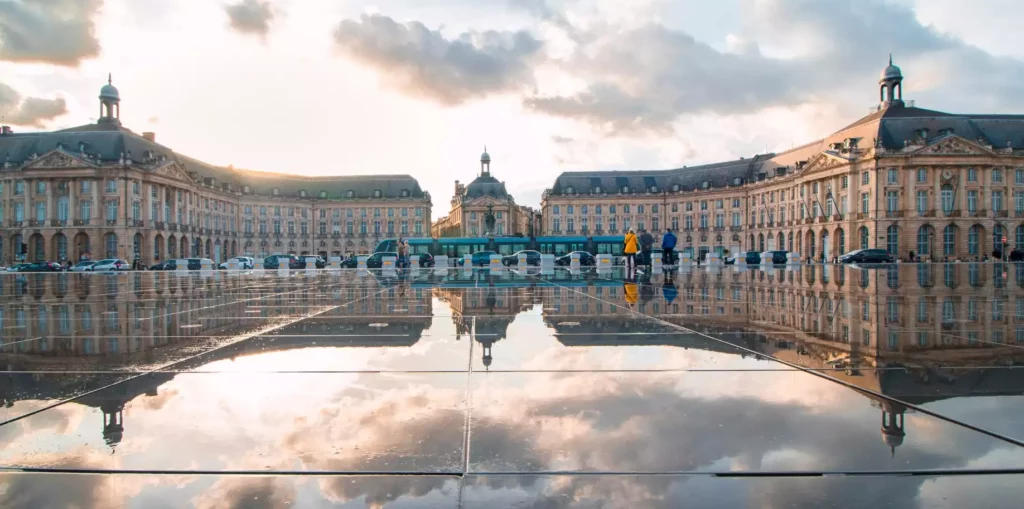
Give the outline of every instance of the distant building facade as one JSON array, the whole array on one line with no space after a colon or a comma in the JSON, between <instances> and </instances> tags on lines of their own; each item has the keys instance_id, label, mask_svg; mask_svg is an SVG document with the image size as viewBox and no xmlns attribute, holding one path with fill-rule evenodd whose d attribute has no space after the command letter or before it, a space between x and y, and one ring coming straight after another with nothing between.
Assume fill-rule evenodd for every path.
<instances>
[{"instance_id":1,"label":"distant building facade","mask_svg":"<svg viewBox=\"0 0 1024 509\"><path fill-rule=\"evenodd\" d=\"M379 238L430 235L431 199L414 178L404 175L313 177L256 172L210 165L177 153L156 142L154 133L137 134L120 125L120 92L109 82L99 93L101 109L99 122L54 132L16 133L5 125L0 132L0 262L121 258L151 264L168 258L207 257L219 262L236 255L264 256L277 253L336 255L352 252L371 252Z\"/></svg>"},{"instance_id":2,"label":"distant building facade","mask_svg":"<svg viewBox=\"0 0 1024 509\"><path fill-rule=\"evenodd\" d=\"M620 234L631 228L662 232L667 227L679 232L679 248L696 256L712 252L784 249L818 259L828 259L858 248L883 248L900 257L914 255L934 259L976 259L1014 248L1024 250L1024 115L960 115L918 108L902 99L902 72L890 61L879 79L879 105L871 114L820 140L786 152L694 167L653 171L622 171L564 172L541 197L544 232L581 235Z\"/></svg>"},{"instance_id":3,"label":"distant building facade","mask_svg":"<svg viewBox=\"0 0 1024 509\"><path fill-rule=\"evenodd\" d=\"M491 173L491 159L485 148L480 160L480 174L468 186L456 181L449 214L435 221L431 227L431 235L436 238L445 237L509 236L514 235L530 236L539 222L534 209L516 204L513 198L506 190L505 183L495 178ZM493 225L488 223L488 215L492 215Z\"/></svg>"}]
</instances>

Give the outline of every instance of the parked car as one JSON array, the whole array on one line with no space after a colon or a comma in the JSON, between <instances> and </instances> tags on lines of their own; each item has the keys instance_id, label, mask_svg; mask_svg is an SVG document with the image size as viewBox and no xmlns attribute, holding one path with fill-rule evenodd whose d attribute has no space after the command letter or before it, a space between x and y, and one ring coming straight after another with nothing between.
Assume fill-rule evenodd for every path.
<instances>
[{"instance_id":1,"label":"parked car","mask_svg":"<svg viewBox=\"0 0 1024 509\"><path fill-rule=\"evenodd\" d=\"M187 270L197 271L202 269L204 261L208 263L208 266L213 267L214 263L211 259L203 258L187 258ZM150 270L177 270L177 259L171 259L154 265L150 267Z\"/></svg>"},{"instance_id":2,"label":"parked car","mask_svg":"<svg viewBox=\"0 0 1024 509\"><path fill-rule=\"evenodd\" d=\"M386 257L394 257L397 262L398 252L377 252L367 258L366 264L368 269L377 269L382 268L383 264L383 259Z\"/></svg>"},{"instance_id":3,"label":"parked car","mask_svg":"<svg viewBox=\"0 0 1024 509\"><path fill-rule=\"evenodd\" d=\"M228 269L230 261L237 261L238 265L241 270L250 270L254 268L254 262L253 258L245 256L239 256L230 259L227 261L220 264L219 269Z\"/></svg>"},{"instance_id":4,"label":"parked car","mask_svg":"<svg viewBox=\"0 0 1024 509\"><path fill-rule=\"evenodd\" d=\"M884 249L858 249L845 254L839 257L839 262L844 264L853 263L894 263L893 257Z\"/></svg>"},{"instance_id":5,"label":"parked car","mask_svg":"<svg viewBox=\"0 0 1024 509\"><path fill-rule=\"evenodd\" d=\"M410 261L415 257L419 257L419 267L434 267L435 263L433 255L426 253L421 253L419 254L413 254L409 255Z\"/></svg>"},{"instance_id":6,"label":"parked car","mask_svg":"<svg viewBox=\"0 0 1024 509\"><path fill-rule=\"evenodd\" d=\"M25 264L20 268L19 272L63 272L63 266L57 262L34 262L36 263Z\"/></svg>"},{"instance_id":7,"label":"parked car","mask_svg":"<svg viewBox=\"0 0 1024 509\"><path fill-rule=\"evenodd\" d=\"M27 267L32 264L26 263L21 263L10 266L5 270L8 272L21 272L23 268Z\"/></svg>"},{"instance_id":8,"label":"parked car","mask_svg":"<svg viewBox=\"0 0 1024 509\"><path fill-rule=\"evenodd\" d=\"M772 257L771 264L786 264L788 261L788 251L780 250L769 251Z\"/></svg>"},{"instance_id":9,"label":"parked car","mask_svg":"<svg viewBox=\"0 0 1024 509\"><path fill-rule=\"evenodd\" d=\"M126 271L131 270L131 265L127 261L120 259L104 259L95 262L95 264L88 270L92 272L109 271Z\"/></svg>"},{"instance_id":10,"label":"parked car","mask_svg":"<svg viewBox=\"0 0 1024 509\"><path fill-rule=\"evenodd\" d=\"M294 264L290 265L290 268L299 269L304 269L308 266L306 260L307 256L298 256ZM323 258L319 256L315 256L316 259L315 264L316 269L322 269L326 267L326 262Z\"/></svg>"},{"instance_id":11,"label":"parked car","mask_svg":"<svg viewBox=\"0 0 1024 509\"><path fill-rule=\"evenodd\" d=\"M176 260L165 260L149 267L149 270L154 271L172 270L176 270Z\"/></svg>"},{"instance_id":12,"label":"parked car","mask_svg":"<svg viewBox=\"0 0 1024 509\"><path fill-rule=\"evenodd\" d=\"M82 261L75 265L70 268L69 271L74 272L79 272L90 271L93 266L98 262L89 260L87 261Z\"/></svg>"},{"instance_id":13,"label":"parked car","mask_svg":"<svg viewBox=\"0 0 1024 509\"><path fill-rule=\"evenodd\" d=\"M584 251L574 251L555 259L555 264L561 266L569 266L571 263L572 254L579 254L579 261L581 266L594 266L596 263L596 259L591 253ZM641 263L638 259L637 264Z\"/></svg>"},{"instance_id":14,"label":"parked car","mask_svg":"<svg viewBox=\"0 0 1024 509\"><path fill-rule=\"evenodd\" d=\"M358 267L358 258L364 256L369 257L373 255L367 254L359 254L348 257L342 260L341 265L342 268L354 269Z\"/></svg>"},{"instance_id":15,"label":"parked car","mask_svg":"<svg viewBox=\"0 0 1024 509\"><path fill-rule=\"evenodd\" d=\"M506 266L518 265L519 256L522 254L526 254L526 264L529 266L539 266L541 262L541 253L533 250L525 250L503 257L502 263Z\"/></svg>"},{"instance_id":16,"label":"parked car","mask_svg":"<svg viewBox=\"0 0 1024 509\"><path fill-rule=\"evenodd\" d=\"M498 254L492 251L479 251L471 254L471 264L475 267L484 267L489 265L491 256L496 254ZM455 262L459 266L464 266L465 258L460 258Z\"/></svg>"},{"instance_id":17,"label":"parked car","mask_svg":"<svg viewBox=\"0 0 1024 509\"><path fill-rule=\"evenodd\" d=\"M299 269L299 260L296 255L288 254L286 255L272 255L264 259L264 269L273 270L286 266L291 269ZM304 268L305 264L303 262L302 267Z\"/></svg>"}]
</instances>

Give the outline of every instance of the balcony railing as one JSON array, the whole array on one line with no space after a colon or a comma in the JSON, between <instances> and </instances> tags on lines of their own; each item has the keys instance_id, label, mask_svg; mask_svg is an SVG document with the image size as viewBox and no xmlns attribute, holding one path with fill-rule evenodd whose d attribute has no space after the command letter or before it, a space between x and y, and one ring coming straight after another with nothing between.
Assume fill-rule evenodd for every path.
<instances>
[{"instance_id":1,"label":"balcony railing","mask_svg":"<svg viewBox=\"0 0 1024 509\"><path fill-rule=\"evenodd\" d=\"M337 238L341 237L341 233L340 231L336 231L331 233L331 237L336 238Z\"/></svg>"},{"instance_id":2,"label":"balcony railing","mask_svg":"<svg viewBox=\"0 0 1024 509\"><path fill-rule=\"evenodd\" d=\"M737 232L742 230L742 227L737 225L735 225L730 227L730 231Z\"/></svg>"},{"instance_id":3,"label":"balcony railing","mask_svg":"<svg viewBox=\"0 0 1024 509\"><path fill-rule=\"evenodd\" d=\"M218 235L216 236L222 235L222 230L218 229L215 229L214 231L214 235Z\"/></svg>"},{"instance_id":4,"label":"balcony railing","mask_svg":"<svg viewBox=\"0 0 1024 509\"><path fill-rule=\"evenodd\" d=\"M1015 213L1015 217L1020 218L1020 217L1024 217L1024 210L1016 210Z\"/></svg>"},{"instance_id":5,"label":"balcony railing","mask_svg":"<svg viewBox=\"0 0 1024 509\"><path fill-rule=\"evenodd\" d=\"M166 225L165 222L160 221L156 221L155 223L154 221L154 227L158 230L162 230L166 229Z\"/></svg>"},{"instance_id":6,"label":"balcony railing","mask_svg":"<svg viewBox=\"0 0 1024 509\"><path fill-rule=\"evenodd\" d=\"M933 208L928 210L918 210L918 216L921 217L934 217L936 216L936 212Z\"/></svg>"},{"instance_id":7,"label":"balcony railing","mask_svg":"<svg viewBox=\"0 0 1024 509\"><path fill-rule=\"evenodd\" d=\"M967 217L987 217L987 211L985 210L976 210L972 211L968 210L967 213Z\"/></svg>"},{"instance_id":8,"label":"balcony railing","mask_svg":"<svg viewBox=\"0 0 1024 509\"><path fill-rule=\"evenodd\" d=\"M45 221L41 220L29 220L28 222L28 226L36 228L45 226Z\"/></svg>"},{"instance_id":9,"label":"balcony railing","mask_svg":"<svg viewBox=\"0 0 1024 509\"><path fill-rule=\"evenodd\" d=\"M886 218L902 218L904 215L903 211L897 210L893 210L889 211L886 211L885 214Z\"/></svg>"},{"instance_id":10,"label":"balcony railing","mask_svg":"<svg viewBox=\"0 0 1024 509\"><path fill-rule=\"evenodd\" d=\"M962 213L962 211L958 209L953 210L945 211L944 212L945 217L961 217Z\"/></svg>"},{"instance_id":11,"label":"balcony railing","mask_svg":"<svg viewBox=\"0 0 1024 509\"><path fill-rule=\"evenodd\" d=\"M116 226L117 224L117 219L107 219L105 223L108 226Z\"/></svg>"},{"instance_id":12,"label":"balcony railing","mask_svg":"<svg viewBox=\"0 0 1024 509\"><path fill-rule=\"evenodd\" d=\"M249 231L245 232L243 234L244 237L249 238L253 237L253 232Z\"/></svg>"},{"instance_id":13,"label":"balcony railing","mask_svg":"<svg viewBox=\"0 0 1024 509\"><path fill-rule=\"evenodd\" d=\"M66 226L67 222L66 220L60 219L54 219L50 221L50 226L55 227L62 227Z\"/></svg>"},{"instance_id":14,"label":"balcony railing","mask_svg":"<svg viewBox=\"0 0 1024 509\"><path fill-rule=\"evenodd\" d=\"M72 222L74 226L86 226L90 225L90 219L76 219Z\"/></svg>"},{"instance_id":15,"label":"balcony railing","mask_svg":"<svg viewBox=\"0 0 1024 509\"><path fill-rule=\"evenodd\" d=\"M133 225L138 228L140 228L144 227L144 221L142 220L133 220Z\"/></svg>"},{"instance_id":16,"label":"balcony railing","mask_svg":"<svg viewBox=\"0 0 1024 509\"><path fill-rule=\"evenodd\" d=\"M999 217L1004 218L1008 217L1008 210L997 210L999 211L994 211L994 217Z\"/></svg>"}]
</instances>

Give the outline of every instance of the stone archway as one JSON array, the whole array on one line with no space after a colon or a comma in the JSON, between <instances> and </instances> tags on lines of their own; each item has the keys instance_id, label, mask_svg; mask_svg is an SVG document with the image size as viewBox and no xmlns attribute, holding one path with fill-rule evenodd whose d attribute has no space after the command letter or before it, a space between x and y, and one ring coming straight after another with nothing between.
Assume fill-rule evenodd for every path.
<instances>
[{"instance_id":1,"label":"stone archway","mask_svg":"<svg viewBox=\"0 0 1024 509\"><path fill-rule=\"evenodd\" d=\"M63 262L68 261L71 254L68 249L68 241L66 236L62 233L57 233L52 237L50 251L56 261Z\"/></svg>"},{"instance_id":2,"label":"stone archway","mask_svg":"<svg viewBox=\"0 0 1024 509\"><path fill-rule=\"evenodd\" d=\"M161 234L157 234L154 239L153 244L153 263L156 263L162 260L165 257L163 256L165 245L165 240Z\"/></svg>"},{"instance_id":3,"label":"stone archway","mask_svg":"<svg viewBox=\"0 0 1024 509\"><path fill-rule=\"evenodd\" d=\"M27 261L46 261L45 238L39 233L35 233L29 237L28 246L29 251Z\"/></svg>"},{"instance_id":4,"label":"stone archway","mask_svg":"<svg viewBox=\"0 0 1024 509\"><path fill-rule=\"evenodd\" d=\"M131 254L132 258L132 262L143 259L143 254L144 236L140 233L136 233L133 238L133 249Z\"/></svg>"},{"instance_id":5,"label":"stone archway","mask_svg":"<svg viewBox=\"0 0 1024 509\"><path fill-rule=\"evenodd\" d=\"M179 241L179 258L186 258L190 257L190 245L187 236L183 235Z\"/></svg>"},{"instance_id":6,"label":"stone archway","mask_svg":"<svg viewBox=\"0 0 1024 509\"><path fill-rule=\"evenodd\" d=\"M179 244L178 239L173 234L168 237L167 242L167 246L166 253L167 259L176 259L178 256L178 248Z\"/></svg>"},{"instance_id":7,"label":"stone archway","mask_svg":"<svg viewBox=\"0 0 1024 509\"><path fill-rule=\"evenodd\" d=\"M75 235L72 245L73 252L72 253L74 261L79 261L92 258L90 238L88 234L84 232L80 232Z\"/></svg>"}]
</instances>

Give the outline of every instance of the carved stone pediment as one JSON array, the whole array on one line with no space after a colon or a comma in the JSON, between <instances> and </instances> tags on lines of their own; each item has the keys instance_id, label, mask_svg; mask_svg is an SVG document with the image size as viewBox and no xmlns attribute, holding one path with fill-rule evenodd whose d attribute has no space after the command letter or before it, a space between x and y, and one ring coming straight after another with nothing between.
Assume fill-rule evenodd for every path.
<instances>
[{"instance_id":1,"label":"carved stone pediment","mask_svg":"<svg viewBox=\"0 0 1024 509\"><path fill-rule=\"evenodd\" d=\"M155 174L171 178L182 181L191 183L192 180L186 170L177 162L171 161L158 167L153 170Z\"/></svg>"},{"instance_id":2,"label":"carved stone pediment","mask_svg":"<svg viewBox=\"0 0 1024 509\"><path fill-rule=\"evenodd\" d=\"M824 153L820 153L809 161L802 169L803 172L816 172L829 170L841 166L849 164L849 161L843 158Z\"/></svg>"},{"instance_id":3,"label":"carved stone pediment","mask_svg":"<svg viewBox=\"0 0 1024 509\"><path fill-rule=\"evenodd\" d=\"M939 140L914 152L915 155L991 155L995 153L994 151L958 136L953 135Z\"/></svg>"},{"instance_id":4,"label":"carved stone pediment","mask_svg":"<svg viewBox=\"0 0 1024 509\"><path fill-rule=\"evenodd\" d=\"M48 153L36 158L22 168L26 170L37 169L60 169L83 168L90 168L95 166L95 165L77 156L68 153L60 149L56 149Z\"/></svg>"}]
</instances>

